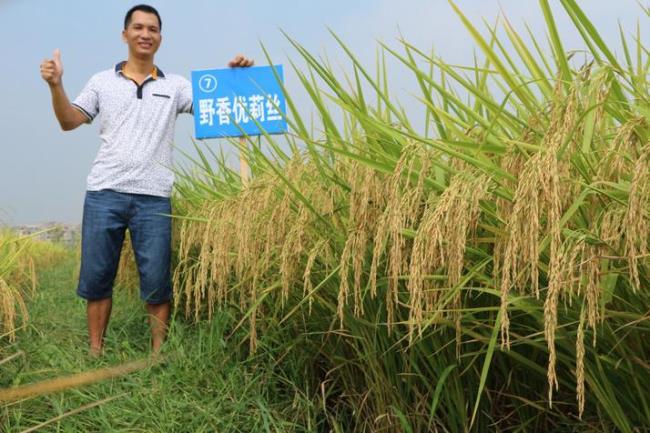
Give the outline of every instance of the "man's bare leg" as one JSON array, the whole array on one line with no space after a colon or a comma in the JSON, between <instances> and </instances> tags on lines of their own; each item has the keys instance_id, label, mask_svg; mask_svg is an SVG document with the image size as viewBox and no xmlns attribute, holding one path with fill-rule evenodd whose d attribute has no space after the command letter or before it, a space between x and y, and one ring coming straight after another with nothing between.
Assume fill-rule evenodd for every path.
<instances>
[{"instance_id":1,"label":"man's bare leg","mask_svg":"<svg viewBox=\"0 0 650 433\"><path fill-rule=\"evenodd\" d=\"M91 355L95 356L99 356L102 354L104 338L111 312L112 306L112 301L111 297L106 299L87 301L87 316Z\"/></svg>"},{"instance_id":2,"label":"man's bare leg","mask_svg":"<svg viewBox=\"0 0 650 433\"><path fill-rule=\"evenodd\" d=\"M170 312L170 302L160 304L146 304L146 308L149 315L149 320L151 328L152 340L152 352L155 354L159 353L161 346L165 339Z\"/></svg>"}]
</instances>

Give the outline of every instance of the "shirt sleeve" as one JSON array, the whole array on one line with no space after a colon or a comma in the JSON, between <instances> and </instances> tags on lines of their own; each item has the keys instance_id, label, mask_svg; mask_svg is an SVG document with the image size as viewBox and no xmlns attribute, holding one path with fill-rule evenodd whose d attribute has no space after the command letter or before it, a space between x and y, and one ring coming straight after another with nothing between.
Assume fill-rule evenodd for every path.
<instances>
[{"instance_id":1,"label":"shirt sleeve","mask_svg":"<svg viewBox=\"0 0 650 433\"><path fill-rule=\"evenodd\" d=\"M179 90L178 109L178 113L188 113L193 114L193 107L192 86L189 80L181 77L181 84Z\"/></svg>"},{"instance_id":2,"label":"shirt sleeve","mask_svg":"<svg viewBox=\"0 0 650 433\"><path fill-rule=\"evenodd\" d=\"M87 83L81 92L72 103L75 108L79 109L82 113L88 117L89 122L92 122L99 112L99 100L95 77L92 77Z\"/></svg>"}]
</instances>

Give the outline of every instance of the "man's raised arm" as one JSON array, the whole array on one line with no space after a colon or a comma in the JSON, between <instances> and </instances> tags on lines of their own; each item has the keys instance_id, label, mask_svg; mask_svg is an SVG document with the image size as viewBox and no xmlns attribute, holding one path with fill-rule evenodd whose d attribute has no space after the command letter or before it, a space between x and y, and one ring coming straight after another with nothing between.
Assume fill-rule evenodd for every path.
<instances>
[{"instance_id":1,"label":"man's raised arm","mask_svg":"<svg viewBox=\"0 0 650 433\"><path fill-rule=\"evenodd\" d=\"M62 129L65 131L73 130L82 124L88 122L88 117L72 105L65 93L62 82L63 69L61 59L60 50L56 49L53 55L53 59L46 59L41 63L40 70L42 78L48 83L52 96L52 104L57 119Z\"/></svg>"}]
</instances>

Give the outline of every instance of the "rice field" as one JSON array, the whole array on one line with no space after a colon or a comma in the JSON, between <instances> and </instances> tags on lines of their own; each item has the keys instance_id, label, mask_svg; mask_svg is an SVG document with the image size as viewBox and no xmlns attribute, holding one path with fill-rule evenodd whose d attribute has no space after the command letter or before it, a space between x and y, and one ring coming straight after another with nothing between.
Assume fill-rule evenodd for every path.
<instances>
[{"instance_id":1,"label":"rice field","mask_svg":"<svg viewBox=\"0 0 650 433\"><path fill-rule=\"evenodd\" d=\"M238 304L252 354L260 349L260 336L279 326L287 330L286 358L299 360L307 375L298 381L323 404L323 417L344 431L462 431L515 430L524 425L535 431L558 431L563 424L599 431L632 431L650 424L645 390L648 379L648 222L650 203L648 104L648 53L639 36L621 31L622 60L615 56L574 1L561 2L588 47L587 61L579 62L567 55L547 1L539 2L547 23L549 47L545 49L543 38L522 34L506 20L482 32L453 6L484 57L474 65L455 66L404 41L399 49L382 46L382 56L391 56L411 71L422 93L416 98L426 111L426 132L415 127L389 91L388 78L381 59L373 72L367 69L335 34L352 72L345 77L287 35L303 64L293 64L318 116L321 131L314 134L290 101L290 151L272 136L249 140L247 154L253 177L251 184L239 187L237 177L207 148L197 145L204 176L184 175L179 198L183 211L176 282L176 307L197 320Z\"/></svg>"},{"instance_id":2,"label":"rice field","mask_svg":"<svg viewBox=\"0 0 650 433\"><path fill-rule=\"evenodd\" d=\"M380 44L377 64L366 67L335 33L349 70L343 73L287 35L295 51L290 64L309 98L317 121L311 123L287 92L291 132L284 142L276 136L251 137L239 148L250 166L250 179L246 183L209 144L196 143L197 158L178 171L175 200L174 318L162 365L149 365L111 381L38 396L2 407L0 425L17 432L38 425L60 431L352 432L644 432L650 425L650 296L649 292L650 142L649 54L637 30L622 29L620 46L608 47L574 0L560 0L564 10L583 39L587 53L576 57L564 44L547 0L539 1L539 12L546 20L547 36L516 29L507 19L479 28L451 3L481 54L474 64L457 66L402 39L398 47ZM120 311L109 334L107 358L95 362L84 358L82 305L60 287L73 284L75 258L69 258L64 272L43 264L46 292L35 286L33 326L16 334L27 363L1 372L4 387L111 367L140 358L147 351L145 318L129 293L138 280L126 259L121 266ZM386 58L409 70L420 93L406 103L419 105L426 119L418 124L391 93ZM64 299L57 341L71 340L70 350L59 348L42 331L54 295ZM25 308L13 290L12 305ZM640 6L640 20L650 14Z\"/></svg>"},{"instance_id":3,"label":"rice field","mask_svg":"<svg viewBox=\"0 0 650 433\"><path fill-rule=\"evenodd\" d=\"M14 341L16 328L27 321L29 316L26 307L24 297L35 294L37 285L36 268L55 266L65 255L64 247L35 240L28 237L21 237L7 229L0 229L0 338L6 338L10 341Z\"/></svg>"}]
</instances>

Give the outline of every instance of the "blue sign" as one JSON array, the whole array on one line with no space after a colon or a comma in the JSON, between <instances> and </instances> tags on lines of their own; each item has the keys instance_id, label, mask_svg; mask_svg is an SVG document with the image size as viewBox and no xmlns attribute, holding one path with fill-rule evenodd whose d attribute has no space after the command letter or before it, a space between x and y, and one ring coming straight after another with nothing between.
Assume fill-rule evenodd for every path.
<instances>
[{"instance_id":1,"label":"blue sign","mask_svg":"<svg viewBox=\"0 0 650 433\"><path fill-rule=\"evenodd\" d=\"M261 135L260 125L268 134L287 133L287 123L283 116L286 111L286 104L280 83L276 79L271 66L217 69L192 71L193 104L196 139L241 136L245 133L249 135ZM282 64L275 67L281 81L283 81L283 73Z\"/></svg>"}]
</instances>

